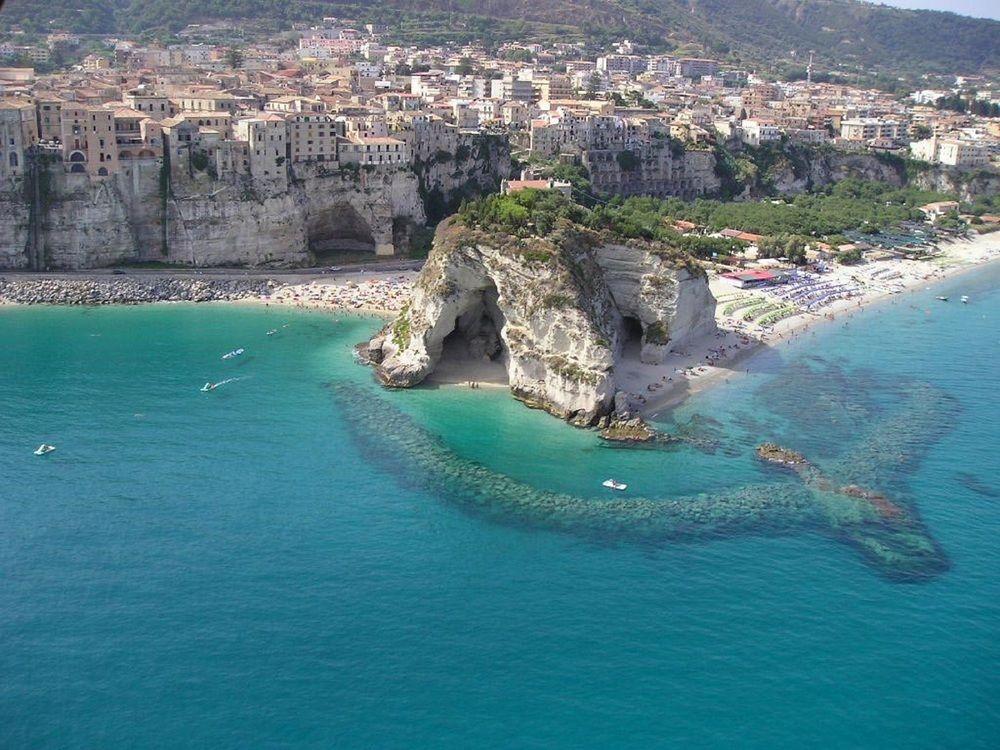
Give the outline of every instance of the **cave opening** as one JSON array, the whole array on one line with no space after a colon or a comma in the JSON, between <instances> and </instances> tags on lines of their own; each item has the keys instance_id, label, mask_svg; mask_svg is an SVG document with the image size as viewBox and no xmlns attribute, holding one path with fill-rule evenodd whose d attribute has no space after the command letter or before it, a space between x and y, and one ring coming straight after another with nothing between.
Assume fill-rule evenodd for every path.
<instances>
[{"instance_id":1,"label":"cave opening","mask_svg":"<svg viewBox=\"0 0 1000 750\"><path fill-rule=\"evenodd\" d=\"M434 379L440 382L463 383L470 382L500 384L508 384L507 367L508 352L501 336L505 322L505 318L497 303L498 295L496 287L492 284L476 293L460 314L456 316L453 330L443 339L440 357L435 370Z\"/></svg>"},{"instance_id":2,"label":"cave opening","mask_svg":"<svg viewBox=\"0 0 1000 750\"><path fill-rule=\"evenodd\" d=\"M641 321L635 317L626 315L622 317L622 333L621 340L622 344L621 353L623 358L636 359L640 358L642 346L643 328Z\"/></svg>"},{"instance_id":3,"label":"cave opening","mask_svg":"<svg viewBox=\"0 0 1000 750\"><path fill-rule=\"evenodd\" d=\"M352 205L339 204L312 214L307 224L308 249L318 265L375 254L376 244L371 227Z\"/></svg>"}]
</instances>

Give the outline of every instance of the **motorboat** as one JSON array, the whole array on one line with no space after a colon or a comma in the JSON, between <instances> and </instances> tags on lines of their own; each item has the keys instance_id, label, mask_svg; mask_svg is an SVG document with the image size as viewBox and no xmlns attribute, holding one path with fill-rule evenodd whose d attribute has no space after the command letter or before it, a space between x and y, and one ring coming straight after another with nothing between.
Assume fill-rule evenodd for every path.
<instances>
[{"instance_id":1,"label":"motorboat","mask_svg":"<svg viewBox=\"0 0 1000 750\"><path fill-rule=\"evenodd\" d=\"M34 451L34 455L40 456L45 455L52 452L56 450L55 446L43 443Z\"/></svg>"},{"instance_id":2,"label":"motorboat","mask_svg":"<svg viewBox=\"0 0 1000 750\"><path fill-rule=\"evenodd\" d=\"M216 385L210 382L206 382L204 386L200 389L202 393L203 392L207 392L215 389Z\"/></svg>"},{"instance_id":3,"label":"motorboat","mask_svg":"<svg viewBox=\"0 0 1000 750\"><path fill-rule=\"evenodd\" d=\"M946 302L950 299L946 296L938 296L936 299L940 301L942 301Z\"/></svg>"},{"instance_id":4,"label":"motorboat","mask_svg":"<svg viewBox=\"0 0 1000 750\"><path fill-rule=\"evenodd\" d=\"M271 336L276 334L279 331L276 329L271 329L266 332L266 336Z\"/></svg>"},{"instance_id":5,"label":"motorboat","mask_svg":"<svg viewBox=\"0 0 1000 750\"><path fill-rule=\"evenodd\" d=\"M969 300L969 298L967 295L963 295L960 300L963 304L967 304Z\"/></svg>"},{"instance_id":6,"label":"motorboat","mask_svg":"<svg viewBox=\"0 0 1000 750\"><path fill-rule=\"evenodd\" d=\"M601 483L604 487L618 491L625 491L629 485L619 482L611 478L610 478Z\"/></svg>"},{"instance_id":7,"label":"motorboat","mask_svg":"<svg viewBox=\"0 0 1000 750\"><path fill-rule=\"evenodd\" d=\"M245 348L238 348L227 353L222 356L222 359L225 360L233 358L241 355L245 352Z\"/></svg>"}]
</instances>

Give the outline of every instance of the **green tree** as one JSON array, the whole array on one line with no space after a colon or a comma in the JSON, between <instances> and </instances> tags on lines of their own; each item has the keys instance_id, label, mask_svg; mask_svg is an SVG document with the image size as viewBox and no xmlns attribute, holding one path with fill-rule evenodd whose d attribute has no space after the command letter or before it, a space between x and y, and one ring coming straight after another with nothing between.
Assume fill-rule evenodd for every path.
<instances>
[{"instance_id":1,"label":"green tree","mask_svg":"<svg viewBox=\"0 0 1000 750\"><path fill-rule=\"evenodd\" d=\"M234 47L228 47L225 53L224 59L228 67L232 69L238 69L242 67L244 59L244 55L241 49Z\"/></svg>"}]
</instances>

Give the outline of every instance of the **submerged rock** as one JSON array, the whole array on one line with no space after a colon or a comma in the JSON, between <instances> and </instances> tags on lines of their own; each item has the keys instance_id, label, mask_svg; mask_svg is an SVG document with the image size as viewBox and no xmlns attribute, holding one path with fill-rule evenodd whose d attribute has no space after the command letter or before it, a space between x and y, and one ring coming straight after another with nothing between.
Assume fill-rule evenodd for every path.
<instances>
[{"instance_id":1,"label":"submerged rock","mask_svg":"<svg viewBox=\"0 0 1000 750\"><path fill-rule=\"evenodd\" d=\"M789 466L807 466L808 462L802 454L783 447L773 443L765 443L757 447L756 454L760 459L771 463L776 463Z\"/></svg>"},{"instance_id":2,"label":"submerged rock","mask_svg":"<svg viewBox=\"0 0 1000 750\"><path fill-rule=\"evenodd\" d=\"M660 363L670 347L715 331L715 302L703 271L689 257L656 243L617 241L565 221L545 237L518 238L471 229L450 221L442 224L408 306L369 343L370 357L380 381L389 387L409 387L424 381L440 362L447 341L459 340L471 357L503 362L513 395L528 405L545 410L580 426L592 426L614 411L618 384L615 371L627 349L636 349L643 362Z\"/></svg>"}]
</instances>

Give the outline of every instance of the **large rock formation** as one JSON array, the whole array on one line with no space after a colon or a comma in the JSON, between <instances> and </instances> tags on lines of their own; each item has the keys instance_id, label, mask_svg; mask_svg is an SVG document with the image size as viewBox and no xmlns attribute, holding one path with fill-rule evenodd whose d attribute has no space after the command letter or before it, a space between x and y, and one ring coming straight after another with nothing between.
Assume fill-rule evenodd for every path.
<instances>
[{"instance_id":1,"label":"large rock formation","mask_svg":"<svg viewBox=\"0 0 1000 750\"><path fill-rule=\"evenodd\" d=\"M434 371L448 346L463 346L468 356L503 362L512 393L523 401L578 424L589 425L614 412L617 387L614 367L627 350L636 350L645 362L660 362L670 347L715 331L715 303L702 270L688 258L663 245L648 242L623 244L565 221L545 238L520 239L469 229L451 220L442 224L408 307L369 343L368 352L380 380L390 387L408 387L420 383Z\"/></svg>"}]
</instances>

